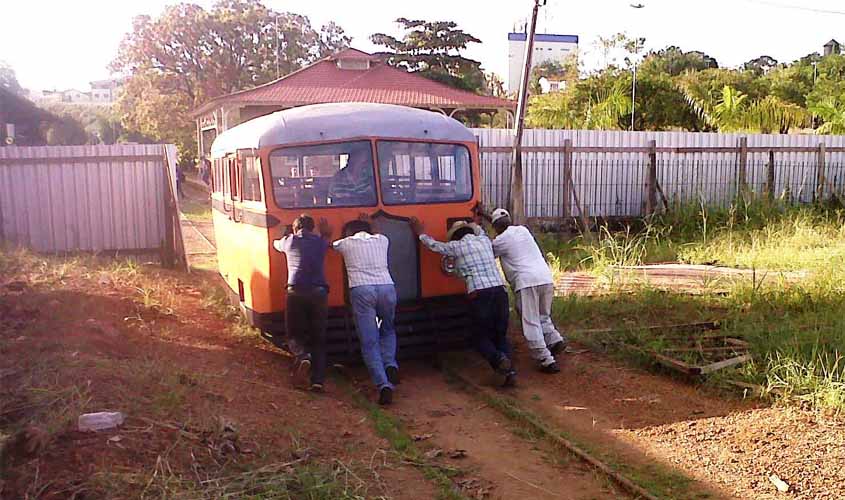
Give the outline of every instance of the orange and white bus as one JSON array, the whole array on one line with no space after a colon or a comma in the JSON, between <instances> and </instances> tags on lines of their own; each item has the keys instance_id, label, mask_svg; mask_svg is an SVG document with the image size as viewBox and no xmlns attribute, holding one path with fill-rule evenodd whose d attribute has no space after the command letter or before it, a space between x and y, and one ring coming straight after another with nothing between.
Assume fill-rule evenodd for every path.
<instances>
[{"instance_id":1,"label":"orange and white bus","mask_svg":"<svg viewBox=\"0 0 845 500\"><path fill-rule=\"evenodd\" d=\"M396 320L400 354L404 357L464 346L468 336L464 281L454 276L448 260L421 248L408 223L413 216L424 222L428 233L442 240L453 221L471 219L480 199L479 158L475 136L462 124L439 113L398 106L362 103L305 105L256 118L224 132L212 143L212 205L219 269L233 297L251 324L279 346L284 346L284 316L287 273L284 255L274 250L271 243L290 231L292 221L304 212L318 220L326 217L338 239L345 225L363 214L371 215L380 231L390 239L389 262L399 301ZM348 303L345 269L340 255L330 249L324 267L330 287L328 329L329 355L337 359L358 356L358 347Z\"/></svg>"}]
</instances>

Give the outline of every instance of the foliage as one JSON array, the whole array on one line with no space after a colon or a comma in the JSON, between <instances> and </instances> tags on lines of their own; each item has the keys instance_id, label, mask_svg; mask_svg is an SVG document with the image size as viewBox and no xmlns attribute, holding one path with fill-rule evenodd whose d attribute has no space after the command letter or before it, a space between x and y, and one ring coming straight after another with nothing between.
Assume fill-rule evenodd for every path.
<instances>
[{"instance_id":1,"label":"foliage","mask_svg":"<svg viewBox=\"0 0 845 500\"><path fill-rule=\"evenodd\" d=\"M0 88L7 90L18 95L23 95L24 91L18 82L16 74L14 70L7 62L0 60Z\"/></svg>"},{"instance_id":2,"label":"foliage","mask_svg":"<svg viewBox=\"0 0 845 500\"><path fill-rule=\"evenodd\" d=\"M829 96L811 106L809 111L821 119L823 123L816 129L817 133L822 134L837 134L835 135L845 134L845 102L840 98Z\"/></svg>"},{"instance_id":3,"label":"foliage","mask_svg":"<svg viewBox=\"0 0 845 500\"><path fill-rule=\"evenodd\" d=\"M576 82L579 76L577 55L571 54L561 63L552 60L544 62L533 67L529 82L529 92L536 95L542 92L540 81L543 78L554 81Z\"/></svg>"},{"instance_id":4,"label":"foliage","mask_svg":"<svg viewBox=\"0 0 845 500\"><path fill-rule=\"evenodd\" d=\"M546 128L589 129L619 129L624 127L622 121L625 116L630 116L631 100L627 92L627 86L624 79L619 81L613 86L608 88L600 84L591 90L585 86L571 87L559 92L538 95L531 98L526 119L530 126Z\"/></svg>"},{"instance_id":5,"label":"foliage","mask_svg":"<svg viewBox=\"0 0 845 500\"><path fill-rule=\"evenodd\" d=\"M566 245L540 240L546 250L551 249L560 262L604 274L607 265L676 260L696 264L710 263L756 270L748 278L719 281L717 291L702 282L702 293L691 295L626 284L624 290L614 281L597 297L572 297L556 300L555 314L562 327L596 328L594 318L604 318L602 325L623 330L630 341L647 345L660 340L655 332L640 333L641 326L719 320L724 334L745 339L752 345L753 363L719 373L717 377L737 379L761 385L766 394L818 408L845 410L844 321L840 312L845 305L843 265L845 261L845 211L822 206L796 207L765 200L754 200L723 208L687 206L656 217L640 231L606 232L589 244L580 239ZM559 252L591 256L578 262Z\"/></svg>"},{"instance_id":6,"label":"foliage","mask_svg":"<svg viewBox=\"0 0 845 500\"><path fill-rule=\"evenodd\" d=\"M774 68L778 66L778 61L770 56L762 55L743 64L740 68L744 71L749 71L759 77L767 73Z\"/></svg>"},{"instance_id":7,"label":"foliage","mask_svg":"<svg viewBox=\"0 0 845 500\"><path fill-rule=\"evenodd\" d=\"M689 105L712 127L723 132L735 132L744 131L764 133L787 133L794 128L800 128L810 125L811 117L807 110L793 103L786 102L775 96L769 95L754 101L748 99L748 95L726 84L717 96L709 96L699 97L692 93L685 95Z\"/></svg>"},{"instance_id":8,"label":"foliage","mask_svg":"<svg viewBox=\"0 0 845 500\"><path fill-rule=\"evenodd\" d=\"M463 57L460 53L471 43L480 43L481 40L457 27L456 22L413 20L400 18L395 21L406 31L401 39L382 33L373 34L370 39L374 44L385 47L390 51L384 55L388 64L442 83L456 88L482 93L486 87L485 75L480 66L480 62Z\"/></svg>"},{"instance_id":9,"label":"foliage","mask_svg":"<svg viewBox=\"0 0 845 500\"><path fill-rule=\"evenodd\" d=\"M150 139L139 134L128 131L124 128L115 110L107 107L79 105L60 103L47 103L43 107L55 115L65 119L74 121L82 128L87 137L86 142L90 144L114 144L118 142L149 142Z\"/></svg>"},{"instance_id":10,"label":"foliage","mask_svg":"<svg viewBox=\"0 0 845 500\"><path fill-rule=\"evenodd\" d=\"M195 4L179 4L167 7L157 19L144 15L135 18L132 29L125 37L111 66L113 70L128 75L117 109L126 128L161 141L177 143L183 160L192 160L196 150L195 131L190 111L210 98L262 84L348 45L350 40L336 24L330 22L319 30L314 29L307 17L291 13L277 12L268 8L259 0L220 0L208 11Z\"/></svg>"},{"instance_id":11,"label":"foliage","mask_svg":"<svg viewBox=\"0 0 845 500\"><path fill-rule=\"evenodd\" d=\"M699 51L692 51L686 52L676 46L670 46L663 49L649 52L640 65L640 71L656 73L665 73L671 77L678 76L690 71L700 71L711 68L719 68L718 63L715 59L704 53Z\"/></svg>"}]
</instances>

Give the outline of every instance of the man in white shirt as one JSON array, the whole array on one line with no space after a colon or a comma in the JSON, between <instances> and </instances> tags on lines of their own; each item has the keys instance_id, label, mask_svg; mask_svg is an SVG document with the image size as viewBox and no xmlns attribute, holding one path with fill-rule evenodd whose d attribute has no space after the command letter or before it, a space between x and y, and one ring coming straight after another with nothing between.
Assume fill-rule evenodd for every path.
<instances>
[{"instance_id":1,"label":"man in white shirt","mask_svg":"<svg viewBox=\"0 0 845 500\"><path fill-rule=\"evenodd\" d=\"M543 255L532 234L526 227L513 225L509 214L505 209L499 208L492 213L490 218L497 235L492 244L494 253L499 258L506 277L516 297L516 305L521 314L523 334L528 344L532 358L539 363L541 371L547 373L556 373L560 370L553 356L565 350L566 340L556 329L551 318L552 303L554 295L553 276Z\"/></svg>"},{"instance_id":2,"label":"man in white shirt","mask_svg":"<svg viewBox=\"0 0 845 500\"><path fill-rule=\"evenodd\" d=\"M395 387L399 380L396 352L397 342L394 322L397 297L394 282L389 272L388 261L389 239L383 235L374 233L370 220L363 217L347 224L343 238L333 243L333 248L343 256L346 267L354 322L359 337L362 356L372 379L379 392L379 405L391 404Z\"/></svg>"}]
</instances>

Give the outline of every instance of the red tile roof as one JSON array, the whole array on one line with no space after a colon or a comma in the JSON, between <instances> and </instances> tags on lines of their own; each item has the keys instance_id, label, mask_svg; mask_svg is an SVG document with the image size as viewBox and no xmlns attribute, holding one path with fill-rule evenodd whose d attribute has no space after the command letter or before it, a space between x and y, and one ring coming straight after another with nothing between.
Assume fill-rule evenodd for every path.
<instances>
[{"instance_id":1,"label":"red tile roof","mask_svg":"<svg viewBox=\"0 0 845 500\"><path fill-rule=\"evenodd\" d=\"M196 110L194 114L199 115L223 104L266 105L289 107L311 104L337 102L364 102L393 104L424 108L513 109L517 103L511 100L488 96L484 96L453 88L441 83L391 67L379 61L376 57L356 49L349 48L272 82L250 89L214 98ZM337 59L371 60L370 69L339 69Z\"/></svg>"}]
</instances>

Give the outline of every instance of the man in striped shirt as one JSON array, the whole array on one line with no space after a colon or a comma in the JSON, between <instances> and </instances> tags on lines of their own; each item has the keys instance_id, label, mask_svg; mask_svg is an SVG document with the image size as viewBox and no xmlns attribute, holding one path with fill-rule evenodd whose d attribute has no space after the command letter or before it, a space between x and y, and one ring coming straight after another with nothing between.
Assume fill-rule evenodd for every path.
<instances>
[{"instance_id":1,"label":"man in striped shirt","mask_svg":"<svg viewBox=\"0 0 845 500\"><path fill-rule=\"evenodd\" d=\"M473 322L473 342L476 349L488 362L495 371L505 377L503 385L512 386L516 381L516 372L513 368L511 360L512 351L507 336L509 321L509 304L503 281L496 264L491 241L477 224L457 221L447 233L448 242L440 242L425 234L423 224L415 218L411 222L412 227L422 243L432 251L455 259L457 273L465 280Z\"/></svg>"},{"instance_id":2,"label":"man in striped shirt","mask_svg":"<svg viewBox=\"0 0 845 500\"><path fill-rule=\"evenodd\" d=\"M394 283L388 269L388 256L389 240L383 235L374 233L371 221L365 217L347 224L344 233L345 237L333 243L333 248L341 254L345 262L350 290L349 294L357 333L359 337L362 356L372 379L379 392L379 405L391 404L395 387L399 380L396 352L397 341L394 322L397 297Z\"/></svg>"}]
</instances>

